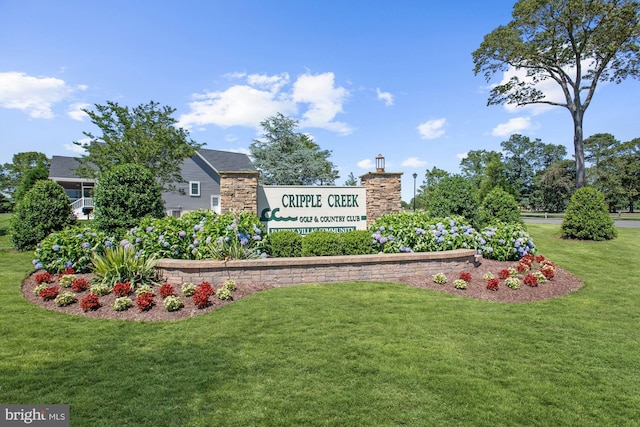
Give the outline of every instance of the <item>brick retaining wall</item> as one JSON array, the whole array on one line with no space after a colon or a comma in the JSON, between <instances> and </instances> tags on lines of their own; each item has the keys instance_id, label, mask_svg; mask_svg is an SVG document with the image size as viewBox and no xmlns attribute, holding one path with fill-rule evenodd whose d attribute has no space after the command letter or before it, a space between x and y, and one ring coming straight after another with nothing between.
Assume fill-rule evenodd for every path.
<instances>
[{"instance_id":1,"label":"brick retaining wall","mask_svg":"<svg viewBox=\"0 0 640 427\"><path fill-rule=\"evenodd\" d=\"M157 262L157 267L167 283L175 284L209 282L214 285L219 284L228 278L233 279L238 285L253 283L268 283L274 286L283 286L307 283L317 283L351 281L396 281L403 277L418 275L433 275L441 272L448 274L471 269L478 266L481 258L474 250L462 249L449 251L416 253L316 257L274 258L247 260L234 260L228 261L202 260L198 261L186 260L162 259Z\"/></svg>"}]
</instances>

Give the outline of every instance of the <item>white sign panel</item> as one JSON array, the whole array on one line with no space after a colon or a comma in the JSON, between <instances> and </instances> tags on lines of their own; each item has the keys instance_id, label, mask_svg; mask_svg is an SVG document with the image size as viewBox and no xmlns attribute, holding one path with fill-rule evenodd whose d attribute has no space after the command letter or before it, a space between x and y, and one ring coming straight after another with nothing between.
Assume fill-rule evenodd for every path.
<instances>
[{"instance_id":1,"label":"white sign panel","mask_svg":"<svg viewBox=\"0 0 640 427\"><path fill-rule=\"evenodd\" d=\"M337 187L291 186L263 186L258 188L258 211L260 219L269 232L284 229L292 230L304 235L316 230L324 230L338 232L366 229L366 188L353 186Z\"/></svg>"}]
</instances>

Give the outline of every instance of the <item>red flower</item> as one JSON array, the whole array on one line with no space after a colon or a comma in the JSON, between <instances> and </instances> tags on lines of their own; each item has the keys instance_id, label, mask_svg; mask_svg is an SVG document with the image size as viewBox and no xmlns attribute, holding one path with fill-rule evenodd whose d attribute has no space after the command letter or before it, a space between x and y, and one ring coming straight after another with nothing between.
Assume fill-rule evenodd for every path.
<instances>
[{"instance_id":1,"label":"red flower","mask_svg":"<svg viewBox=\"0 0 640 427\"><path fill-rule=\"evenodd\" d=\"M172 295L175 295L175 287L170 284L166 283L161 286L159 291L161 298L165 298Z\"/></svg>"},{"instance_id":2,"label":"red flower","mask_svg":"<svg viewBox=\"0 0 640 427\"><path fill-rule=\"evenodd\" d=\"M470 272L461 272L459 278L463 280L468 283L469 282L471 281L472 277Z\"/></svg>"},{"instance_id":3,"label":"red flower","mask_svg":"<svg viewBox=\"0 0 640 427\"><path fill-rule=\"evenodd\" d=\"M214 290L210 283L208 282L203 282L197 286L196 291L199 289L203 292L207 294L207 296L210 296L214 294Z\"/></svg>"},{"instance_id":4,"label":"red flower","mask_svg":"<svg viewBox=\"0 0 640 427\"><path fill-rule=\"evenodd\" d=\"M53 282L54 278L52 274L48 272L44 271L35 275L35 281L39 284L45 283L49 283Z\"/></svg>"},{"instance_id":5,"label":"red flower","mask_svg":"<svg viewBox=\"0 0 640 427\"><path fill-rule=\"evenodd\" d=\"M532 254L528 253L522 257L522 260L527 261L529 265L530 264L534 261L535 258L534 257Z\"/></svg>"},{"instance_id":6,"label":"red flower","mask_svg":"<svg viewBox=\"0 0 640 427\"><path fill-rule=\"evenodd\" d=\"M527 264L523 262L521 262L517 265L516 270L521 273L522 273L526 272L530 270L530 265Z\"/></svg>"},{"instance_id":7,"label":"red flower","mask_svg":"<svg viewBox=\"0 0 640 427\"><path fill-rule=\"evenodd\" d=\"M115 285L114 286L112 290L114 294L118 297L124 297L130 294L131 292L131 287L130 283L126 282L120 282Z\"/></svg>"},{"instance_id":8,"label":"red flower","mask_svg":"<svg viewBox=\"0 0 640 427\"><path fill-rule=\"evenodd\" d=\"M547 266L545 265L540 271L545 277L547 280L551 280L555 275L555 268L554 268L551 266Z\"/></svg>"},{"instance_id":9,"label":"red flower","mask_svg":"<svg viewBox=\"0 0 640 427\"><path fill-rule=\"evenodd\" d=\"M537 256L536 255L535 259L534 259L536 263L541 263L547 259L543 256L541 255Z\"/></svg>"},{"instance_id":10,"label":"red flower","mask_svg":"<svg viewBox=\"0 0 640 427\"><path fill-rule=\"evenodd\" d=\"M498 272L498 277L501 279L505 279L509 277L510 277L510 273L508 269L503 269Z\"/></svg>"},{"instance_id":11,"label":"red flower","mask_svg":"<svg viewBox=\"0 0 640 427\"><path fill-rule=\"evenodd\" d=\"M87 279L83 278L79 278L75 280L74 280L71 286L71 289L76 292L81 292L87 290L89 286L89 282Z\"/></svg>"},{"instance_id":12,"label":"red flower","mask_svg":"<svg viewBox=\"0 0 640 427\"><path fill-rule=\"evenodd\" d=\"M61 275L70 275L75 273L74 269L71 267L66 267L66 268L62 270Z\"/></svg>"},{"instance_id":13,"label":"red flower","mask_svg":"<svg viewBox=\"0 0 640 427\"><path fill-rule=\"evenodd\" d=\"M153 294L149 293L144 293L140 295L139 295L136 300L135 302L140 311L147 311L151 309L153 307L154 303L153 298Z\"/></svg>"},{"instance_id":14,"label":"red flower","mask_svg":"<svg viewBox=\"0 0 640 427\"><path fill-rule=\"evenodd\" d=\"M214 293L212 286L208 282L204 282L199 285L196 288L193 295L193 301L196 306L201 309L206 307L210 305L209 297Z\"/></svg>"},{"instance_id":15,"label":"red flower","mask_svg":"<svg viewBox=\"0 0 640 427\"><path fill-rule=\"evenodd\" d=\"M487 281L487 286L485 287L489 290L496 291L498 290L499 283L499 280L496 278L492 278Z\"/></svg>"},{"instance_id":16,"label":"red flower","mask_svg":"<svg viewBox=\"0 0 640 427\"><path fill-rule=\"evenodd\" d=\"M88 311L95 310L100 307L99 297L95 294L88 294L81 300L80 304L83 310L83 311L87 312Z\"/></svg>"},{"instance_id":17,"label":"red flower","mask_svg":"<svg viewBox=\"0 0 640 427\"><path fill-rule=\"evenodd\" d=\"M45 300L45 301L55 299L59 292L59 286L55 285L57 286L50 286L40 291L39 296Z\"/></svg>"},{"instance_id":18,"label":"red flower","mask_svg":"<svg viewBox=\"0 0 640 427\"><path fill-rule=\"evenodd\" d=\"M524 278L524 283L532 287L537 287L538 285L538 279L534 274L530 273L528 273Z\"/></svg>"}]
</instances>

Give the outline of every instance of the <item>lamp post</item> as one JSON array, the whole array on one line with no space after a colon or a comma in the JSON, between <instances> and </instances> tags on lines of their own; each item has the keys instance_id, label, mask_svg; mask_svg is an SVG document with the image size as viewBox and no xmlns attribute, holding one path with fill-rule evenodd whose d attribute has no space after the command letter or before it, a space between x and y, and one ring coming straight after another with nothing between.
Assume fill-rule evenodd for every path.
<instances>
[{"instance_id":1,"label":"lamp post","mask_svg":"<svg viewBox=\"0 0 640 427\"><path fill-rule=\"evenodd\" d=\"M414 182L413 201L413 212L415 212L416 208L416 183L417 173L414 172L412 176L413 176Z\"/></svg>"},{"instance_id":2,"label":"lamp post","mask_svg":"<svg viewBox=\"0 0 640 427\"><path fill-rule=\"evenodd\" d=\"M380 154L375 158L376 162L376 172L379 173L384 173L385 171L385 157Z\"/></svg>"}]
</instances>

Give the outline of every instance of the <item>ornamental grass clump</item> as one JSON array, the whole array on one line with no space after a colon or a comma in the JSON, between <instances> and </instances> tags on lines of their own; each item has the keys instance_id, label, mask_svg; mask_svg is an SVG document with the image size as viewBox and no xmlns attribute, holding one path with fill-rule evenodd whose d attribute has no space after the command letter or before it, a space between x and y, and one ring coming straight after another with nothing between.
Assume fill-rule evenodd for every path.
<instances>
[{"instance_id":1,"label":"ornamental grass clump","mask_svg":"<svg viewBox=\"0 0 640 427\"><path fill-rule=\"evenodd\" d=\"M120 282L129 282L133 288L146 284L149 285L159 284L159 275L155 268L156 260L155 256L151 255L138 254L132 245L124 240L121 244L113 248L106 248L103 255L97 254L93 257L94 273L94 281L107 285L111 288Z\"/></svg>"},{"instance_id":2,"label":"ornamental grass clump","mask_svg":"<svg viewBox=\"0 0 640 427\"><path fill-rule=\"evenodd\" d=\"M73 292L69 291L65 291L55 297L55 302L57 306L61 307L69 305L75 302L76 302L76 296Z\"/></svg>"}]
</instances>

